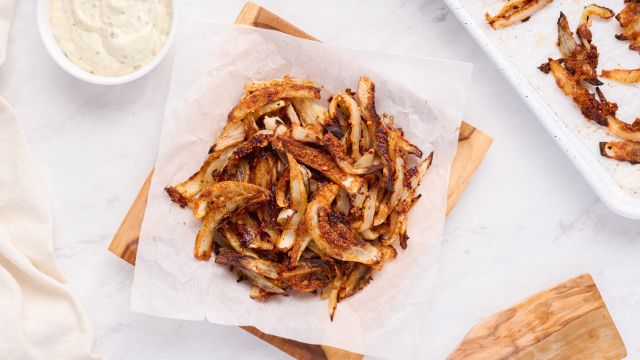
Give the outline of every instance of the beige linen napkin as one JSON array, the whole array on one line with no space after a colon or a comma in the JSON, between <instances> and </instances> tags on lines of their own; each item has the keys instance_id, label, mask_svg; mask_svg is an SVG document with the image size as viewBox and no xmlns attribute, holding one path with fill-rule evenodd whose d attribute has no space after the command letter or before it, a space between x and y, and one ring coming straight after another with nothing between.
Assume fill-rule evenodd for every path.
<instances>
[{"instance_id":1,"label":"beige linen napkin","mask_svg":"<svg viewBox=\"0 0 640 360\"><path fill-rule=\"evenodd\" d=\"M98 359L91 352L93 334L90 326L79 305L71 295L55 261L52 239L53 231L51 211L42 180L29 148L26 138L10 105L0 96L0 359ZM0 0L0 64L4 61L9 28L14 5L14 0Z\"/></svg>"}]
</instances>

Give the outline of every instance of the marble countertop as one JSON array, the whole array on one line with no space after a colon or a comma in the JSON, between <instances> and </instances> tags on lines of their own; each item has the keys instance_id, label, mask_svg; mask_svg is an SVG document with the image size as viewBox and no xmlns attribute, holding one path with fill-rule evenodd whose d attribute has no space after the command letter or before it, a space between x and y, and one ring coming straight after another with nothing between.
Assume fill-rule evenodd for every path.
<instances>
[{"instance_id":1,"label":"marble countertop","mask_svg":"<svg viewBox=\"0 0 640 360\"><path fill-rule=\"evenodd\" d=\"M640 358L640 264L640 223L615 215L602 204L496 68L440 0L352 2L333 0L310 2L265 0L261 4L318 38L336 45L444 57L475 63L466 120L494 136L495 144L447 221L426 340L433 348L434 359L443 358L477 321L528 296L578 274L592 273L632 358ZM55 219L55 252L71 288L88 311L96 331L96 350L107 359L243 358L287 358L283 353L240 329L197 322L160 319L129 312L129 302L132 267L105 250L154 161L160 134L162 114L171 68L170 57L144 79L120 87L102 87L85 84L67 75L49 58L38 35L34 1L18 1L6 64L0 70L0 94L12 103L21 117L44 171L52 199ZM244 2L240 0L223 2L179 0L181 22L194 17L232 23ZM439 54L424 53L420 46L428 41L441 45Z\"/></svg>"}]
</instances>

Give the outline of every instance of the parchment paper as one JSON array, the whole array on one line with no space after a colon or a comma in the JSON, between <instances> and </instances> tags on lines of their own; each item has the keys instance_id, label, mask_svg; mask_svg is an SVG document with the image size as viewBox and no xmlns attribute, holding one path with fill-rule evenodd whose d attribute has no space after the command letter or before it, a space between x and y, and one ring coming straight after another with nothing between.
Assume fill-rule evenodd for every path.
<instances>
[{"instance_id":1,"label":"parchment paper","mask_svg":"<svg viewBox=\"0 0 640 360\"><path fill-rule=\"evenodd\" d=\"M419 335L422 331L443 230L449 168L455 153L471 70L470 64L372 52L341 49L295 38L273 31L203 22L188 23L179 37L171 88L168 96L161 142L138 247L131 306L134 311L170 318L198 320L206 319L217 324L255 326L264 332L308 343L329 345L360 353L392 358L420 358L425 352ZM242 95L243 85L249 81L279 78L286 74L312 79L323 86L322 101L344 88L355 89L359 76L366 75L375 81L378 112L393 114L410 139L428 153L435 150L434 163L420 190L423 196L409 218L408 233L410 237L408 249L400 252L398 258L387 265L361 293L340 303L333 322L329 321L327 301L311 296L277 297L263 303L249 299L250 285L236 282L236 277L224 266L195 260L193 256L194 239L200 222L193 219L189 209L182 209L170 202L162 188L185 179L197 170L225 122L229 111Z\"/></svg>"},{"instance_id":2,"label":"parchment paper","mask_svg":"<svg viewBox=\"0 0 640 360\"><path fill-rule=\"evenodd\" d=\"M497 0L462 0L464 6L495 46L503 52L550 107L572 134L577 134L575 143L588 155L594 166L604 168L604 182L612 180L623 195L627 197L640 198L640 166L608 159L601 156L598 145L600 141L617 140L607 134L607 129L585 119L576 105L562 93L555 83L554 76L541 73L537 67L549 58L561 58L557 45L557 27L556 23L561 11L567 16L571 30L575 33L585 6L594 3L594 0L556 0L532 16L527 22L496 31L491 29L484 18L484 13L496 14L507 1ZM640 68L640 53L628 49L629 42L616 40L614 36L622 31L616 19L604 20L592 16L593 43L597 46L600 54L598 73L605 69L622 68L631 69ZM618 117L631 124L640 114L640 85L627 85L601 78L605 84L601 87L608 100L619 103ZM616 14L625 6L623 0L595 2L612 9Z\"/></svg>"}]
</instances>

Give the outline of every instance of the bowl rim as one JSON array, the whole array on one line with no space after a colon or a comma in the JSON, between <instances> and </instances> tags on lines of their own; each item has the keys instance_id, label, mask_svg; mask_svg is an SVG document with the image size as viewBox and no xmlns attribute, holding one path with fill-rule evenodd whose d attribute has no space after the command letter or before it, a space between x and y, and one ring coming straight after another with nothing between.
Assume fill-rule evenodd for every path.
<instances>
[{"instance_id":1,"label":"bowl rim","mask_svg":"<svg viewBox=\"0 0 640 360\"><path fill-rule=\"evenodd\" d=\"M74 63L64 54L52 32L49 19L50 3L51 0L38 0L37 7L37 20L40 36L45 47L51 58L66 72L76 78L92 84L101 85L116 85L128 83L138 79L149 73L153 69L162 61L167 54L175 37L177 30L177 18L176 13L175 0L169 0L172 8L171 17L171 25L163 46L155 57L149 62L133 72L128 74L113 77L91 74Z\"/></svg>"}]
</instances>

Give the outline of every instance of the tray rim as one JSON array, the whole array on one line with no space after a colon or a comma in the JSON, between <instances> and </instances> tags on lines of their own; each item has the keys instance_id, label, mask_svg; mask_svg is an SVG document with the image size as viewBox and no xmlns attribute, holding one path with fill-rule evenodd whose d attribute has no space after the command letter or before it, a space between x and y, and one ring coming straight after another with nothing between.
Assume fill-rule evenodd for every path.
<instances>
[{"instance_id":1,"label":"tray rim","mask_svg":"<svg viewBox=\"0 0 640 360\"><path fill-rule=\"evenodd\" d=\"M550 105L546 102L542 98L521 73L515 67L505 54L501 52L485 34L480 26L465 8L462 0L443 0L446 4L467 31L497 67L536 117L540 123L563 151L590 187L608 208L619 215L632 219L640 220L640 197L636 198L632 195L623 195L619 189L619 185L614 182L609 173L603 166L593 163L589 158L589 154L580 149L577 138L568 127L564 126L558 115L553 112Z\"/></svg>"}]
</instances>

